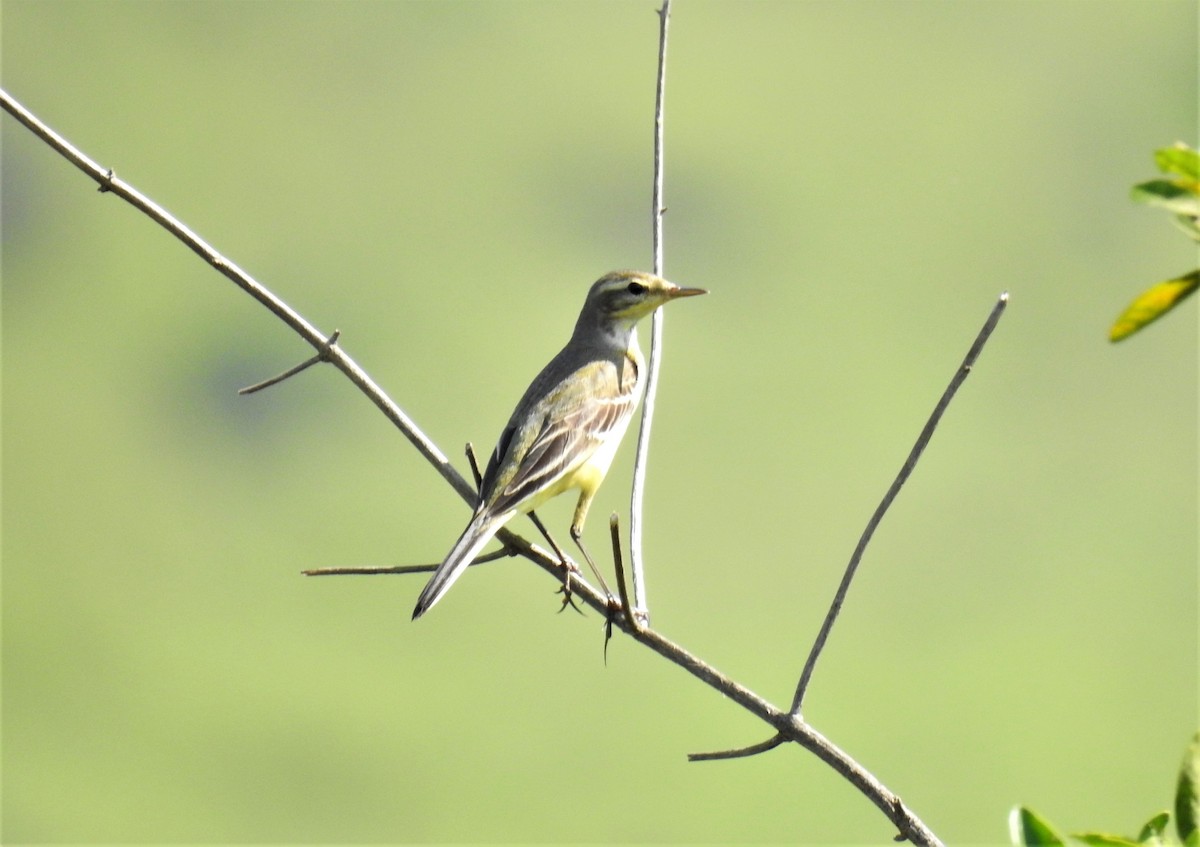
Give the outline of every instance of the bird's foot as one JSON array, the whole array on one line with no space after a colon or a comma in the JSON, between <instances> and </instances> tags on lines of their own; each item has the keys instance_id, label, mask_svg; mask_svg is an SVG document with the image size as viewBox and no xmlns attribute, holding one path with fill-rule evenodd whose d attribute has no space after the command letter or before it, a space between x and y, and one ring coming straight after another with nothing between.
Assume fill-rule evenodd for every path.
<instances>
[{"instance_id":1,"label":"bird's foot","mask_svg":"<svg viewBox=\"0 0 1200 847\"><path fill-rule=\"evenodd\" d=\"M564 566L565 572L562 586L555 592L563 595L559 613L569 606L582 616L583 611L575 601L571 585L571 581L573 576L578 573L578 569L569 563L564 562Z\"/></svg>"}]
</instances>

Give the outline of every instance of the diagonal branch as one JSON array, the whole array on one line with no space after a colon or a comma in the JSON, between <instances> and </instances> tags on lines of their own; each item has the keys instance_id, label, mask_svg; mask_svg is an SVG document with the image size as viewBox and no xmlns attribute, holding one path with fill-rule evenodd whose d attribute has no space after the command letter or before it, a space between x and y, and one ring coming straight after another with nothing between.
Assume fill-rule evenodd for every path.
<instances>
[{"instance_id":1,"label":"diagonal branch","mask_svg":"<svg viewBox=\"0 0 1200 847\"><path fill-rule=\"evenodd\" d=\"M865 549L880 522L903 485L907 481L951 401L966 378L1007 306L1008 293L1004 292L1000 296L967 353L962 363L950 381L914 444L900 471L868 522L852 555L832 603L811 650L800 677L790 710L793 715L800 715L804 696L816 663L823 649L829 634L838 616Z\"/></svg>"},{"instance_id":2,"label":"diagonal branch","mask_svg":"<svg viewBox=\"0 0 1200 847\"><path fill-rule=\"evenodd\" d=\"M319 331L285 303L212 247L157 203L84 154L22 106L5 91L0 90L0 105L69 161L99 184L101 193L110 193L122 198L152 219L196 253L215 269L267 308L312 346L319 354L338 368L395 424L414 446L469 503L475 493L432 441L425 436L414 423L329 336Z\"/></svg>"},{"instance_id":3,"label":"diagonal branch","mask_svg":"<svg viewBox=\"0 0 1200 847\"><path fill-rule=\"evenodd\" d=\"M473 504L476 491L455 469L440 450L336 342L337 334L326 336L243 270L222 255L160 205L115 175L114 171L97 163L52 129L5 91L0 88L0 106L98 184L100 192L114 194L145 214L182 242L211 266L268 309L315 349L319 358L334 365L373 402L467 503ZM562 562L507 528L496 534L504 544L561 579Z\"/></svg>"}]
</instances>

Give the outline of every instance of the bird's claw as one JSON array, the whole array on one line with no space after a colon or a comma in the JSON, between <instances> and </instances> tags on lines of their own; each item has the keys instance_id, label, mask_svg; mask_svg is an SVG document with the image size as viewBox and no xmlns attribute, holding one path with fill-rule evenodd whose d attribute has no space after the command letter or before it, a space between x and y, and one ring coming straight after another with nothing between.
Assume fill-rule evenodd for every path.
<instances>
[{"instance_id":1,"label":"bird's claw","mask_svg":"<svg viewBox=\"0 0 1200 847\"><path fill-rule=\"evenodd\" d=\"M571 581L573 576L578 573L578 569L571 563L564 561L564 575L562 584L556 593L563 594L562 603L558 612L561 613L568 605L581 615L584 613L575 601L571 585Z\"/></svg>"},{"instance_id":2,"label":"bird's claw","mask_svg":"<svg viewBox=\"0 0 1200 847\"><path fill-rule=\"evenodd\" d=\"M570 588L568 579L556 592L563 595L561 606L558 612L560 613L569 606L581 615L585 614L575 601L573 593Z\"/></svg>"}]
</instances>

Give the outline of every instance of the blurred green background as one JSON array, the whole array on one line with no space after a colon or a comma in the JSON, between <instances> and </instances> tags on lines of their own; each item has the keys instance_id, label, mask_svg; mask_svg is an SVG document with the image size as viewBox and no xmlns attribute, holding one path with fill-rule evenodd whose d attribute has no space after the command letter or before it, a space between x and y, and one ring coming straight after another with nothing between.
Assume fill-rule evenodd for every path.
<instances>
[{"instance_id":1,"label":"blurred green background","mask_svg":"<svg viewBox=\"0 0 1200 847\"><path fill-rule=\"evenodd\" d=\"M1003 842L1007 809L1027 802L1063 827L1130 831L1169 802L1177 761L1197 722L1197 320L1193 302L1118 347L1106 343L1107 325L1139 290L1195 266L1195 251L1164 215L1129 202L1129 185L1154 176L1153 149L1197 137L1197 5L1191 2L676 3L667 76L666 272L713 294L671 309L648 492L649 591L655 626L767 698L783 706L860 531L1000 291L1012 292L1009 311L870 549L807 699L806 715L951 842ZM423 577L303 579L302 567L439 561L469 510L346 380L324 367L249 399L234 392L311 354L279 322L148 220L92 184L7 115L3 116L3 836L4 842L888 841L894 833L875 809L814 757L790 746L744 762L687 764L684 754L757 742L767 731L712 691L620 636L601 662L602 621L557 614L553 580L516 559L469 573L428 619L408 622ZM650 265L649 202L656 28L655 3L7 3L2 4L4 88L98 161L149 194L342 344L457 462L467 439L488 450L526 382L566 338L589 282L609 269ZM591 515L591 548L605 549L607 513L627 509L631 437ZM571 503L542 510L564 538Z\"/></svg>"}]
</instances>

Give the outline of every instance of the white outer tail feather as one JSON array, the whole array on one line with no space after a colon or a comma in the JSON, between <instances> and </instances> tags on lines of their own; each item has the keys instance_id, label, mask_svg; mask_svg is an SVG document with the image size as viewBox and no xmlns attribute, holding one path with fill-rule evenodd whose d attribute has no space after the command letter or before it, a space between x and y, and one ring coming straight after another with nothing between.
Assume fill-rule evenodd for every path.
<instances>
[{"instance_id":1,"label":"white outer tail feather","mask_svg":"<svg viewBox=\"0 0 1200 847\"><path fill-rule=\"evenodd\" d=\"M512 513L497 516L480 513L473 518L443 562L435 571L418 598L413 614L413 620L419 618L436 604L504 524L512 517Z\"/></svg>"}]
</instances>

